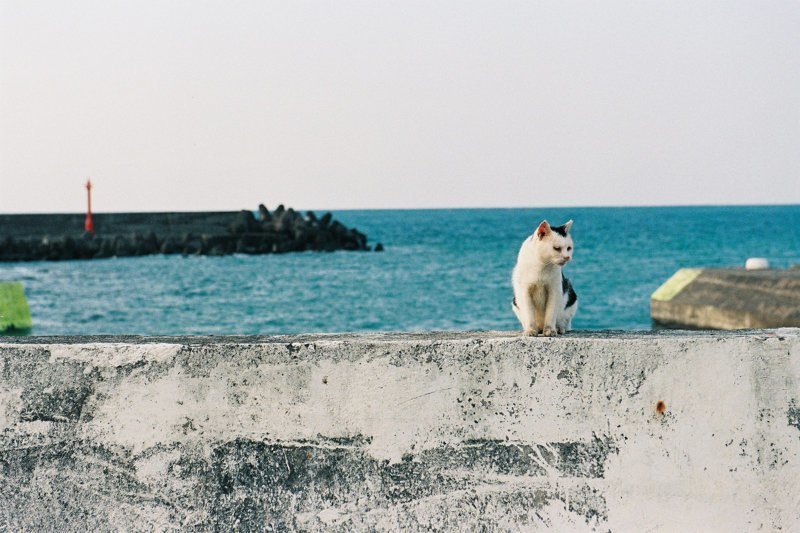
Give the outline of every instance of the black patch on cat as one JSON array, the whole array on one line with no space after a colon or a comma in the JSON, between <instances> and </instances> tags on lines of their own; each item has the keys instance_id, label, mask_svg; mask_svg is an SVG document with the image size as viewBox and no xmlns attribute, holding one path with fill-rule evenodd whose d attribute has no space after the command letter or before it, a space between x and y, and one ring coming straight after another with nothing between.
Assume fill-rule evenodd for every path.
<instances>
[{"instance_id":1,"label":"black patch on cat","mask_svg":"<svg viewBox=\"0 0 800 533\"><path fill-rule=\"evenodd\" d=\"M551 230L555 232L564 237L568 236L567 235L567 232L566 225L561 225L563 226L551 226Z\"/></svg>"},{"instance_id":2,"label":"black patch on cat","mask_svg":"<svg viewBox=\"0 0 800 533\"><path fill-rule=\"evenodd\" d=\"M575 304L577 300L577 295L569 279L564 276L562 271L562 289L563 293L568 295L567 302L565 306L565 309Z\"/></svg>"}]
</instances>

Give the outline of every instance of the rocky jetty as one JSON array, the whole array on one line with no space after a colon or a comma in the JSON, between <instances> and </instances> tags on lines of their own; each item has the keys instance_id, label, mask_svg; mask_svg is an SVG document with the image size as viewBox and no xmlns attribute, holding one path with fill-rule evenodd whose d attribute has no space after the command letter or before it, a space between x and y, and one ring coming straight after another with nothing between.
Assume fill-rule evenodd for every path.
<instances>
[{"instance_id":1,"label":"rocky jetty","mask_svg":"<svg viewBox=\"0 0 800 533\"><path fill-rule=\"evenodd\" d=\"M81 233L82 216L68 215L0 215L0 261L66 260L137 256L156 254L209 255L282 253L304 251L368 251L373 248L367 244L367 236L356 229L347 227L326 213L320 217L310 211L303 214L281 205L271 213L262 203L259 207L257 216L250 210L227 213L138 213L95 215L96 234ZM383 250L381 243L375 246L376 251Z\"/></svg>"}]
</instances>

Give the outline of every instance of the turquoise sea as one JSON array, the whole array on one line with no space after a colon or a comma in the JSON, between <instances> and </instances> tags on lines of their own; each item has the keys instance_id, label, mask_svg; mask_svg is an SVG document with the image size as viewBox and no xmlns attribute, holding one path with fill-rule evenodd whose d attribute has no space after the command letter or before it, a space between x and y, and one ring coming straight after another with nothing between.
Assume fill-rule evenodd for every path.
<instances>
[{"instance_id":1,"label":"turquoise sea","mask_svg":"<svg viewBox=\"0 0 800 533\"><path fill-rule=\"evenodd\" d=\"M33 335L92 334L264 334L304 332L458 330L506 330L518 328L510 308L510 275L520 244L543 217L556 224L574 219L575 260L565 268L579 295L579 311L573 324L576 329L650 329L649 295L679 267L742 266L748 256L766 257L778 268L800 263L800 205L745 207L570 208L400 210L334 211L335 218L368 234L371 245L381 241L387 247L384 253L341 252L251 256L205 257L157 256L86 261L0 263L0 280L24 281L34 321Z\"/></svg>"}]
</instances>

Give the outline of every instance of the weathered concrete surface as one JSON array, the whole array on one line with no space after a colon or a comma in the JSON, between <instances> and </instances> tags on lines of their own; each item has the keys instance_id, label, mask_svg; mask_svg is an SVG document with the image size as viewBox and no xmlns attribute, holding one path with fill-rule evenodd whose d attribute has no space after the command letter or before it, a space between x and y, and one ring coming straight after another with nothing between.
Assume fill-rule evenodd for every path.
<instances>
[{"instance_id":1,"label":"weathered concrete surface","mask_svg":"<svg viewBox=\"0 0 800 533\"><path fill-rule=\"evenodd\" d=\"M791 327L800 327L800 269L779 269L749 271L742 269L680 269L651 296L651 318L657 324L667 327L710 329L741 329Z\"/></svg>"},{"instance_id":2,"label":"weathered concrete surface","mask_svg":"<svg viewBox=\"0 0 800 533\"><path fill-rule=\"evenodd\" d=\"M547 527L559 530L636 531L767 531L800 529L800 329L739 333L579 333L557 338L523 338L500 333L211 338L12 338L0 344L0 530L326 530L528 530Z\"/></svg>"}]
</instances>

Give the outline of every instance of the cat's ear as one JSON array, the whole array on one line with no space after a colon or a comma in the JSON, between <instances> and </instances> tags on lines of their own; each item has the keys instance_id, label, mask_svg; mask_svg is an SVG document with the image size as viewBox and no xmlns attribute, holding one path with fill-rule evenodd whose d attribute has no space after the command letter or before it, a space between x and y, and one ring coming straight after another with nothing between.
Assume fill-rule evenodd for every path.
<instances>
[{"instance_id":1,"label":"cat's ear","mask_svg":"<svg viewBox=\"0 0 800 533\"><path fill-rule=\"evenodd\" d=\"M564 224L565 232L565 233L569 234L569 232L573 223L573 220L570 220Z\"/></svg>"},{"instance_id":2,"label":"cat's ear","mask_svg":"<svg viewBox=\"0 0 800 533\"><path fill-rule=\"evenodd\" d=\"M550 234L551 230L549 223L544 219L539 225L536 231L537 237L541 239Z\"/></svg>"}]
</instances>

